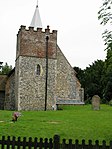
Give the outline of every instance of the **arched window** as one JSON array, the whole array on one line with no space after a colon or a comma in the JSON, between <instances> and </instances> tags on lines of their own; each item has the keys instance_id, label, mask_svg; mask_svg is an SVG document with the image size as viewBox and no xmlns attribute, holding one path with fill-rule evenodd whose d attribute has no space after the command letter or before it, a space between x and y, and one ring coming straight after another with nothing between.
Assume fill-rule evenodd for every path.
<instances>
[{"instance_id":1,"label":"arched window","mask_svg":"<svg viewBox=\"0 0 112 149\"><path fill-rule=\"evenodd\" d=\"M41 73L41 68L39 64L38 64L36 68L36 75L38 75L38 77Z\"/></svg>"}]
</instances>

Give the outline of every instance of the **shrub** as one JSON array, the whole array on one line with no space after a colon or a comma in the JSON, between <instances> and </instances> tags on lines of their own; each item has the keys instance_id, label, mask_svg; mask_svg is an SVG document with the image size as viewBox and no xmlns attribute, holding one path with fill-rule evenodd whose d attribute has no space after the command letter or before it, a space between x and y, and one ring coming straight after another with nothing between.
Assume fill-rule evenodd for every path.
<instances>
[{"instance_id":1,"label":"shrub","mask_svg":"<svg viewBox=\"0 0 112 149\"><path fill-rule=\"evenodd\" d=\"M101 104L108 104L108 101L104 98L102 99L101 100Z\"/></svg>"},{"instance_id":2,"label":"shrub","mask_svg":"<svg viewBox=\"0 0 112 149\"><path fill-rule=\"evenodd\" d=\"M86 101L85 99L85 105L91 104L91 99L89 97Z\"/></svg>"},{"instance_id":3,"label":"shrub","mask_svg":"<svg viewBox=\"0 0 112 149\"><path fill-rule=\"evenodd\" d=\"M112 106L112 100L110 100L109 103L110 106Z\"/></svg>"}]
</instances>

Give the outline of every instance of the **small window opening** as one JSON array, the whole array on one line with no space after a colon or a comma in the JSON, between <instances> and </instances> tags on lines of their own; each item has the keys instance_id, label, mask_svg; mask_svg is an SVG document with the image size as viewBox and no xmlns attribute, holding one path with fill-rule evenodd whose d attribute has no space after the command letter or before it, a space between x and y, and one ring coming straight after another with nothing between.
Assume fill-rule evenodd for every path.
<instances>
[{"instance_id":1,"label":"small window opening","mask_svg":"<svg viewBox=\"0 0 112 149\"><path fill-rule=\"evenodd\" d=\"M41 68L39 64L38 63L36 70L36 74L39 75L40 75L41 71Z\"/></svg>"}]
</instances>

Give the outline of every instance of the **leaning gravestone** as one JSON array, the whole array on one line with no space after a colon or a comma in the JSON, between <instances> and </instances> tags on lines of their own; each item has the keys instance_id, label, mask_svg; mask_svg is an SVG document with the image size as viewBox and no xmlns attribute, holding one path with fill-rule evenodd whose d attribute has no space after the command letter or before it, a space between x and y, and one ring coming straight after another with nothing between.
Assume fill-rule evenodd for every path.
<instances>
[{"instance_id":1,"label":"leaning gravestone","mask_svg":"<svg viewBox=\"0 0 112 149\"><path fill-rule=\"evenodd\" d=\"M94 95L92 98L92 109L95 110L100 110L100 97L98 95Z\"/></svg>"}]
</instances>

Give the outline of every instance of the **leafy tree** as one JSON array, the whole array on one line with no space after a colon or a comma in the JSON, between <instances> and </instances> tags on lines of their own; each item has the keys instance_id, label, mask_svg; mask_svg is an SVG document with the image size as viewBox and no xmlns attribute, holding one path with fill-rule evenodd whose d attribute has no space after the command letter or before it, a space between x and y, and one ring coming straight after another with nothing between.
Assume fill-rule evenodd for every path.
<instances>
[{"instance_id":1,"label":"leafy tree","mask_svg":"<svg viewBox=\"0 0 112 149\"><path fill-rule=\"evenodd\" d=\"M85 92L85 99L91 99L93 95L97 94L98 95L103 99L110 101L112 98L112 32L109 27L109 25L112 25L112 0L103 0L103 3L98 13L98 19L100 20L101 24L102 25L106 27L106 28L103 34L102 33L103 40L104 38L104 43L106 47L107 52L107 56L105 62L101 60L98 60L93 63L88 67L84 70L79 69L81 68L74 67L74 68L78 74L77 75L77 76L81 83L83 88L84 88Z\"/></svg>"},{"instance_id":2,"label":"leafy tree","mask_svg":"<svg viewBox=\"0 0 112 149\"><path fill-rule=\"evenodd\" d=\"M112 0L103 0L103 4L100 8L99 12L98 13L98 19L102 20L101 21L101 24L106 25L108 23L112 23L112 11L111 10Z\"/></svg>"},{"instance_id":3,"label":"leafy tree","mask_svg":"<svg viewBox=\"0 0 112 149\"><path fill-rule=\"evenodd\" d=\"M82 86L83 88L84 84L84 70L82 70L82 69L78 67L74 67L74 69L76 72L76 77L79 79Z\"/></svg>"},{"instance_id":4,"label":"leafy tree","mask_svg":"<svg viewBox=\"0 0 112 149\"><path fill-rule=\"evenodd\" d=\"M110 26L112 25L112 0L103 0L103 5L101 7L99 12L98 13L98 18L101 22L101 25L104 25L106 29L105 30L103 34L102 33L103 40L104 38L104 43L106 47L105 51L106 50L107 50L107 54L105 62L104 69L103 82L104 89L103 90L103 96L106 100L110 101L112 98L112 92L111 94L112 85L111 80L112 82L112 31Z\"/></svg>"},{"instance_id":5,"label":"leafy tree","mask_svg":"<svg viewBox=\"0 0 112 149\"><path fill-rule=\"evenodd\" d=\"M96 94L100 96L102 99L103 95L103 81L102 83L103 71L104 63L102 60L98 60L94 62L94 64L93 62L91 66L90 64L88 68L87 66L85 70L81 70L80 68L76 67L74 67L75 71L77 72L77 76L80 81L81 84L84 89L85 95L85 100L90 99Z\"/></svg>"},{"instance_id":6,"label":"leafy tree","mask_svg":"<svg viewBox=\"0 0 112 149\"><path fill-rule=\"evenodd\" d=\"M112 82L111 84L112 78L112 50L108 50L107 53L107 55L104 66L104 75L102 79L103 81L103 87L104 85L103 94L103 98L107 100L108 101L110 101L112 98L112 94L109 92L112 92L112 90L110 90L112 87Z\"/></svg>"},{"instance_id":7,"label":"leafy tree","mask_svg":"<svg viewBox=\"0 0 112 149\"><path fill-rule=\"evenodd\" d=\"M7 74L12 70L12 66L9 66L6 62L5 65L2 66L1 64L0 74Z\"/></svg>"},{"instance_id":8,"label":"leafy tree","mask_svg":"<svg viewBox=\"0 0 112 149\"><path fill-rule=\"evenodd\" d=\"M87 95L85 95L90 97L88 98L92 98L95 94L100 96L102 99L102 93L103 87L102 80L103 72L104 62L102 60L98 60L93 63L93 64L86 68L85 73L85 90Z\"/></svg>"},{"instance_id":9,"label":"leafy tree","mask_svg":"<svg viewBox=\"0 0 112 149\"><path fill-rule=\"evenodd\" d=\"M109 75L108 73L108 78L105 89L104 90L104 98L108 101L110 101L112 98L112 70Z\"/></svg>"},{"instance_id":10,"label":"leafy tree","mask_svg":"<svg viewBox=\"0 0 112 149\"><path fill-rule=\"evenodd\" d=\"M109 25L112 25L112 0L103 0L103 4L100 8L99 12L98 13L98 19L102 22L100 24L105 26L106 28L103 34L102 35L103 38L106 46L106 50L107 50L111 49L112 51L112 31L110 30L109 29Z\"/></svg>"},{"instance_id":11,"label":"leafy tree","mask_svg":"<svg viewBox=\"0 0 112 149\"><path fill-rule=\"evenodd\" d=\"M0 62L0 70L2 67L2 63L4 62Z\"/></svg>"}]
</instances>

